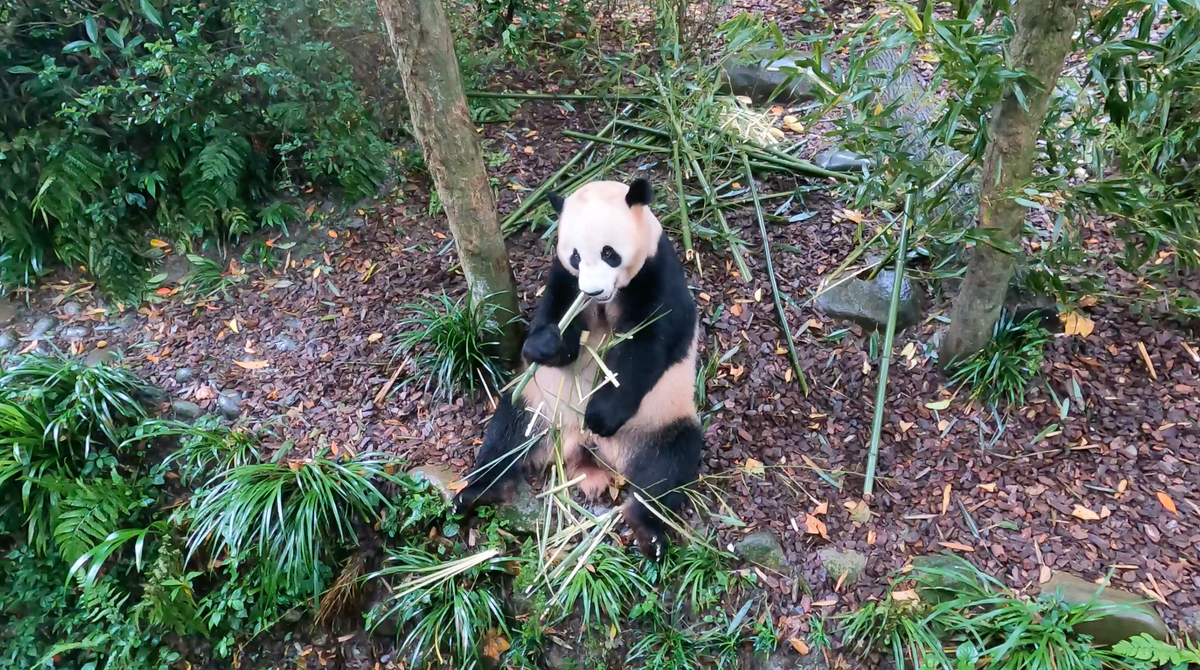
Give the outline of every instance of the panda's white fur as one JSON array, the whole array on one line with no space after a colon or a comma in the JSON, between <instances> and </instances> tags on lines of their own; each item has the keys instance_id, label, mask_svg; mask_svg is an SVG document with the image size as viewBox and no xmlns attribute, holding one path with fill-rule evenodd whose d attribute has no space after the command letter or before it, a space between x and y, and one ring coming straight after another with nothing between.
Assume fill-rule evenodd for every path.
<instances>
[{"instance_id":1,"label":"panda's white fur","mask_svg":"<svg viewBox=\"0 0 1200 670\"><path fill-rule=\"evenodd\" d=\"M492 421L468 488L457 499L466 507L498 497L489 491L503 483L492 466L521 441L552 426L557 428L569 477L586 476L578 485L591 498L605 491L618 474L647 497L676 508L682 497L676 489L696 478L702 444L694 398L698 333L696 310L679 259L648 204L652 195L648 182L638 180L633 186L607 181L589 183L565 199L551 198L560 214L556 256L524 348L526 358L541 364L518 400L505 398ZM629 500L623 510L645 550L660 557L665 540L663 524L638 502ZM580 290L590 295L593 301L562 334L556 324ZM527 462L540 469L554 456L548 439L528 453ZM609 349L602 367L595 354L622 333L631 333ZM615 374L615 380L603 385L607 368Z\"/></svg>"}]
</instances>

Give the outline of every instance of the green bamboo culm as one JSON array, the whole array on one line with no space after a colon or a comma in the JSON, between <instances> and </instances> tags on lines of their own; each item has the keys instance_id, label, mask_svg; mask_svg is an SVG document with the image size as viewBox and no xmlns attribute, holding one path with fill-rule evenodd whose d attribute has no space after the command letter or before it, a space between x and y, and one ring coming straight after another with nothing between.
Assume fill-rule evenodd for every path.
<instances>
[{"instance_id":1,"label":"green bamboo culm","mask_svg":"<svg viewBox=\"0 0 1200 670\"><path fill-rule=\"evenodd\" d=\"M784 334L793 370L804 395L808 395L809 389L806 377L800 364L793 337L788 324L781 300L770 251L770 243L765 223L765 219L760 200L754 181L749 161L744 151L741 156L746 175L748 187L750 191L756 214L764 249L766 269L770 282L773 300L778 314L781 329Z\"/></svg>"},{"instance_id":2,"label":"green bamboo culm","mask_svg":"<svg viewBox=\"0 0 1200 670\"><path fill-rule=\"evenodd\" d=\"M889 310L882 353L880 360L879 379L875 402L871 439L866 467L863 491L864 497L873 494L882 426L888 376L896 327L897 316L904 274L907 251L907 236L912 217L914 196L910 193L906 196L904 211L900 220L901 224ZM916 200L920 200L920 191L917 192Z\"/></svg>"}]
</instances>

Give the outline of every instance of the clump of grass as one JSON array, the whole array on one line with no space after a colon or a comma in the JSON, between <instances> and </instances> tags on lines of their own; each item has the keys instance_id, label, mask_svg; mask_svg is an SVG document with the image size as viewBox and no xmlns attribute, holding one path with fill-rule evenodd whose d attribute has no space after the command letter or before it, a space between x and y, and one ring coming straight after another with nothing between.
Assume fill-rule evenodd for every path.
<instances>
[{"instance_id":1,"label":"clump of grass","mask_svg":"<svg viewBox=\"0 0 1200 670\"><path fill-rule=\"evenodd\" d=\"M844 644L860 652L875 649L890 651L897 670L909 668L933 669L974 668L984 661L987 670L1100 670L1115 663L1119 667L1126 665L1110 652L1093 647L1089 637L1075 632L1077 625L1099 619L1112 611L1112 607L1101 607L1091 603L1069 604L1058 595L1049 594L1034 598L1021 597L959 557L950 556L946 565L915 567L911 575L919 589L898 590L895 585L883 602L868 602L841 618ZM920 594L937 596L939 603L926 602ZM946 654L945 649L955 650L953 660Z\"/></svg>"},{"instance_id":2,"label":"clump of grass","mask_svg":"<svg viewBox=\"0 0 1200 670\"><path fill-rule=\"evenodd\" d=\"M389 551L388 564L382 569L369 575L368 579L397 578L402 580L383 603L367 615L367 628L372 631L385 619L395 617L399 619L401 634L409 626L399 651L407 655L411 667L424 667L433 663L466 669L477 667L481 650L476 645L491 629L508 636L508 627L497 592L497 580L504 573L507 560L495 549L489 549L468 557L449 561L421 547L401 547Z\"/></svg>"},{"instance_id":3,"label":"clump of grass","mask_svg":"<svg viewBox=\"0 0 1200 670\"><path fill-rule=\"evenodd\" d=\"M649 584L631 555L611 544L599 543L588 557L583 569L574 572L561 588L561 600L564 611L571 612L577 602L582 604L584 626L600 621L602 617L607 618L610 624L620 626L627 607L636 600L646 597L650 590Z\"/></svg>"},{"instance_id":4,"label":"clump of grass","mask_svg":"<svg viewBox=\"0 0 1200 670\"><path fill-rule=\"evenodd\" d=\"M1043 359L1045 345L1053 339L1052 335L1040 326L1037 318L1031 317L1019 322L1014 322L1011 315L1002 314L993 331L993 337L984 350L976 353L960 362L952 362L950 367L953 371L950 379L954 384L968 386L971 399L980 399L994 403L1002 400L1015 407L1022 402L1029 381L1037 374Z\"/></svg>"},{"instance_id":5,"label":"clump of grass","mask_svg":"<svg viewBox=\"0 0 1200 670\"><path fill-rule=\"evenodd\" d=\"M181 483L188 485L203 477L226 471L231 468L257 463L261 460L258 448L260 441L258 435L238 430L231 430L221 425L218 417L211 415L198 418L195 424L157 419L149 419L139 424L127 442L150 440L169 436L178 438L180 446L164 460L164 465L173 465L178 469Z\"/></svg>"},{"instance_id":6,"label":"clump of grass","mask_svg":"<svg viewBox=\"0 0 1200 670\"><path fill-rule=\"evenodd\" d=\"M201 300L211 299L218 294L227 299L233 287L243 282L245 278L245 274L236 268L235 264L231 262L230 267L228 271L219 263L208 258L194 254L188 254L187 258L192 267L192 272L183 280L183 286L194 299Z\"/></svg>"},{"instance_id":7,"label":"clump of grass","mask_svg":"<svg viewBox=\"0 0 1200 670\"><path fill-rule=\"evenodd\" d=\"M747 616L755 601L747 601L731 619L727 614L709 615L690 625L684 625L677 609L671 616L664 616L663 608L653 595L632 611L641 617L648 626L648 631L630 649L625 662L637 670L674 670L678 668L738 668L738 650L748 641L753 642L756 652L760 644L764 649L771 641L762 636L767 632L757 625L752 635L747 636L748 621Z\"/></svg>"},{"instance_id":8,"label":"clump of grass","mask_svg":"<svg viewBox=\"0 0 1200 670\"><path fill-rule=\"evenodd\" d=\"M689 603L695 612L700 612L717 603L729 587L732 578L732 574L725 562L725 556L708 543L695 542L672 552L673 556L668 569L668 578L679 580L677 595L677 599Z\"/></svg>"},{"instance_id":9,"label":"clump of grass","mask_svg":"<svg viewBox=\"0 0 1200 670\"><path fill-rule=\"evenodd\" d=\"M296 586L309 582L317 593L323 557L337 544L354 544L358 541L352 524L357 518L375 520L379 507L390 508L391 504L375 485L376 480L392 478L385 472L392 459L386 455L367 453L343 463L321 458L277 463L254 463L231 467L217 475L192 498L190 506L181 512L182 517L191 522L188 542L189 556L204 544L212 545L214 555L225 553L235 559L252 556L271 568L272 576L284 578L286 584Z\"/></svg>"},{"instance_id":10,"label":"clump of grass","mask_svg":"<svg viewBox=\"0 0 1200 670\"><path fill-rule=\"evenodd\" d=\"M473 397L479 385L496 389L503 376L503 366L493 354L504 326L496 317L496 307L487 301L477 302L468 294L457 302L444 293L431 299L404 305L400 310L407 315L399 324L407 330L398 336L397 355L412 357L419 380L423 378L425 392L432 390L435 398L451 400L462 391Z\"/></svg>"}]
</instances>

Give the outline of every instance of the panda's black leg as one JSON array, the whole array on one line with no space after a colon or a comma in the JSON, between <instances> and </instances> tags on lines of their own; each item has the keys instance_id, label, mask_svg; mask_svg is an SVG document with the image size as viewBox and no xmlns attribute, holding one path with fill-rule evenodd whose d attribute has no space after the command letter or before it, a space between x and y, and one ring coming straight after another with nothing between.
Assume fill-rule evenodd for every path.
<instances>
[{"instance_id":1,"label":"panda's black leg","mask_svg":"<svg viewBox=\"0 0 1200 670\"><path fill-rule=\"evenodd\" d=\"M699 427L694 421L680 420L645 438L625 464L623 473L629 485L627 489L631 496L623 508L624 517L634 532L643 554L654 560L662 560L669 542L667 534L668 527L657 514L632 495L635 491L644 502L658 507L658 513L679 512L687 498L681 488L691 483L698 477L704 438Z\"/></svg>"},{"instance_id":2,"label":"panda's black leg","mask_svg":"<svg viewBox=\"0 0 1200 670\"><path fill-rule=\"evenodd\" d=\"M513 485L523 473L524 454L529 451L519 449L527 440L523 433L528 420L525 403L520 397L513 401L510 394L505 394L501 398L495 413L490 422L471 473L467 476L468 484L454 499L454 509L467 516L478 506L502 502L510 492Z\"/></svg>"}]
</instances>

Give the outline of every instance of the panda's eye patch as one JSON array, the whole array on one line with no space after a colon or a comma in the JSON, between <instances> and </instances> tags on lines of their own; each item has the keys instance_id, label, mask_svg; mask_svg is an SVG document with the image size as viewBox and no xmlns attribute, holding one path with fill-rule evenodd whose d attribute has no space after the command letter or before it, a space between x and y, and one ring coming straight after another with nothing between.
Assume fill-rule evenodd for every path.
<instances>
[{"instance_id":1,"label":"panda's eye patch","mask_svg":"<svg viewBox=\"0 0 1200 670\"><path fill-rule=\"evenodd\" d=\"M605 246L601 253L601 259L612 267L617 268L621 263L621 257L611 246Z\"/></svg>"},{"instance_id":2,"label":"panda's eye patch","mask_svg":"<svg viewBox=\"0 0 1200 670\"><path fill-rule=\"evenodd\" d=\"M569 260L571 265L574 269L578 269L580 262L580 256L577 249L572 252Z\"/></svg>"}]
</instances>

